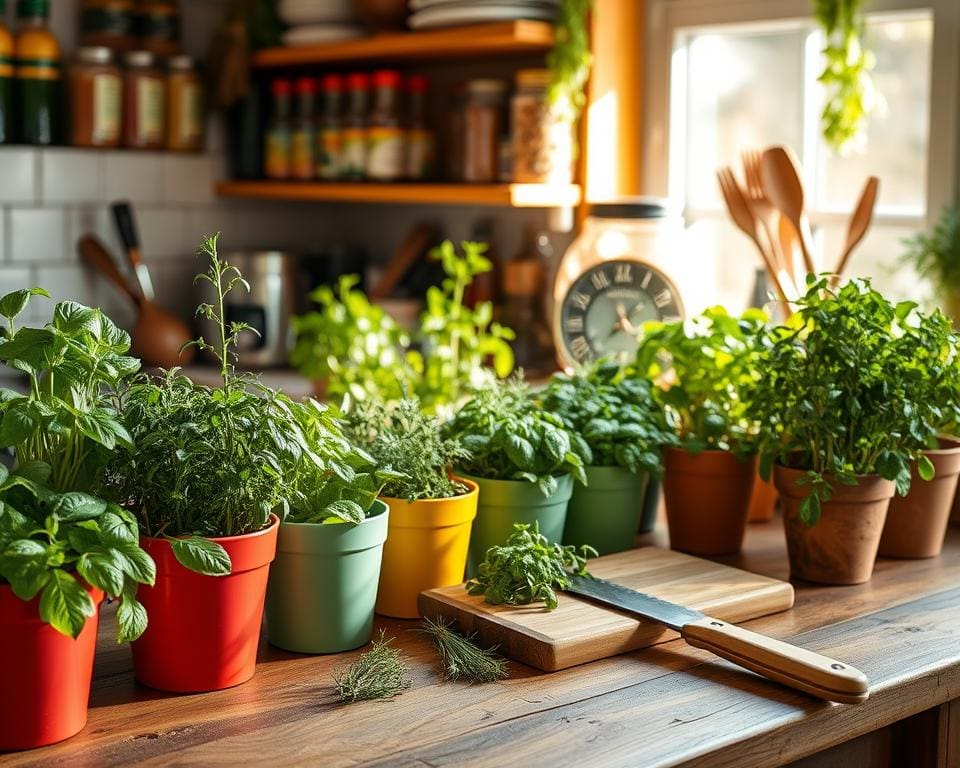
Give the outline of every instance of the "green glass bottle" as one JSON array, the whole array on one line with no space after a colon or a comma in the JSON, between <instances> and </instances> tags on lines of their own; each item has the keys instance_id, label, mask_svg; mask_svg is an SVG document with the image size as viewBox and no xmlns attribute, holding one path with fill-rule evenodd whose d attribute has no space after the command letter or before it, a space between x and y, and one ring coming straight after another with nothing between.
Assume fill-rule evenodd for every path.
<instances>
[{"instance_id":1,"label":"green glass bottle","mask_svg":"<svg viewBox=\"0 0 960 768\"><path fill-rule=\"evenodd\" d=\"M13 80L14 69L13 65L14 45L13 36L3 23L3 18L6 11L6 0L0 0L0 145L12 141L12 114Z\"/></svg>"},{"instance_id":2,"label":"green glass bottle","mask_svg":"<svg viewBox=\"0 0 960 768\"><path fill-rule=\"evenodd\" d=\"M49 0L19 0L17 7L18 29L15 45L15 132L17 140L23 143L37 145L50 145L58 142L61 125L61 55L58 41L48 28Z\"/></svg>"}]
</instances>

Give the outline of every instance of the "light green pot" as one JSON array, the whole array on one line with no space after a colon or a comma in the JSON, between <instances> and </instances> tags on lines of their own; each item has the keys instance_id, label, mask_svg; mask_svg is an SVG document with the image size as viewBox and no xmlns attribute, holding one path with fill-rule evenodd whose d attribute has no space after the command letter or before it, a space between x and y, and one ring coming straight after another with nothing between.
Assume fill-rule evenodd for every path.
<instances>
[{"instance_id":1,"label":"light green pot","mask_svg":"<svg viewBox=\"0 0 960 768\"><path fill-rule=\"evenodd\" d=\"M302 653L336 653L358 648L370 641L384 544L387 536L389 507L378 499L369 510L367 519L359 525L337 524L281 523L276 558L271 566L266 605L268 639L270 643L286 650Z\"/></svg>"},{"instance_id":2,"label":"light green pot","mask_svg":"<svg viewBox=\"0 0 960 768\"><path fill-rule=\"evenodd\" d=\"M588 544L596 549L600 555L611 554L633 548L644 508L645 494L648 478L648 473L634 474L620 467L598 467L588 466L586 470L588 482L587 486L576 484L569 503L562 543L578 546Z\"/></svg>"},{"instance_id":3,"label":"light green pot","mask_svg":"<svg viewBox=\"0 0 960 768\"><path fill-rule=\"evenodd\" d=\"M573 479L569 474L558 478L558 486L556 492L548 498L543 497L535 483L519 480L496 480L460 474L464 477L477 483L479 487L479 503L471 534L467 571L469 576L476 576L476 566L484 560L487 551L490 547L504 544L511 533L515 523L532 524L538 521L540 533L553 543L562 541L568 503L573 489Z\"/></svg>"}]
</instances>

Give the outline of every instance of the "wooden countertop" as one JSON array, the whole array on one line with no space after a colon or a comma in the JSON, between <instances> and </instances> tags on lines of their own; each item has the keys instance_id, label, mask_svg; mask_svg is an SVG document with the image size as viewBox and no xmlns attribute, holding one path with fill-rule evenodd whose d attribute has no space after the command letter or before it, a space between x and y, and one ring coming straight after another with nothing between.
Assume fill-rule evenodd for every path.
<instances>
[{"instance_id":1,"label":"wooden countertop","mask_svg":"<svg viewBox=\"0 0 960 768\"><path fill-rule=\"evenodd\" d=\"M339 705L331 692L331 673L352 661L359 652L327 657L296 656L261 644L260 664L253 680L234 689L202 695L172 696L135 685L128 648L115 645L112 608L104 608L89 723L79 736L52 747L0 757L2 766L125 766L352 765L431 766L685 765L744 768L785 764L960 697L960 530L951 530L943 557L925 561L880 561L872 582L858 587L819 588L798 584L794 610L747 623L751 628L845 660L865 671L872 683L870 700L859 706L829 705L773 684L677 641L553 674L541 673L512 662L508 681L472 687L440 681L433 652L425 639L409 631L416 623L377 619L411 659L414 686L395 700ZM788 573L779 521L749 529L745 554L725 561L783 579Z\"/></svg>"}]
</instances>

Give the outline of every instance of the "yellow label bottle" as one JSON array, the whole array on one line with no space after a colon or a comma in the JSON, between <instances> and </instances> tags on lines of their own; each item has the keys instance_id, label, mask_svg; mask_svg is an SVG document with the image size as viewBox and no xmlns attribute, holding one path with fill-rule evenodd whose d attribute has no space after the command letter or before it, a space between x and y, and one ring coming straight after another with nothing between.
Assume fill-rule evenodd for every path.
<instances>
[{"instance_id":1,"label":"yellow label bottle","mask_svg":"<svg viewBox=\"0 0 960 768\"><path fill-rule=\"evenodd\" d=\"M14 60L16 131L17 139L22 143L40 145L55 144L60 138L58 134L61 124L60 104L61 100L61 53L59 43L47 27L49 0L19 0L17 10L19 28L14 47Z\"/></svg>"}]
</instances>

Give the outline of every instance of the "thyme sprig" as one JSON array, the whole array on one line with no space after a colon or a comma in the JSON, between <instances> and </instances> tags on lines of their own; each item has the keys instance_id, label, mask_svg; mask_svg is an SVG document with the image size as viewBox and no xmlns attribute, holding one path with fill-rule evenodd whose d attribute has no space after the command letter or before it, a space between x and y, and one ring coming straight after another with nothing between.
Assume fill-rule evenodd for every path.
<instances>
[{"instance_id":1,"label":"thyme sprig","mask_svg":"<svg viewBox=\"0 0 960 768\"><path fill-rule=\"evenodd\" d=\"M410 687L411 682L409 676L410 669L399 650L390 646L393 638L387 639L382 629L378 638L374 640L371 649L363 654L351 666L335 675L334 680L338 696L344 702L390 698Z\"/></svg>"},{"instance_id":2,"label":"thyme sprig","mask_svg":"<svg viewBox=\"0 0 960 768\"><path fill-rule=\"evenodd\" d=\"M416 630L429 636L434 643L443 666L445 679L449 681L464 680L473 683L484 683L493 682L508 677L506 661L496 653L496 647L486 649L480 648L473 640L476 634L464 636L453 630L450 621L443 617L435 619L423 618L423 628Z\"/></svg>"}]
</instances>

